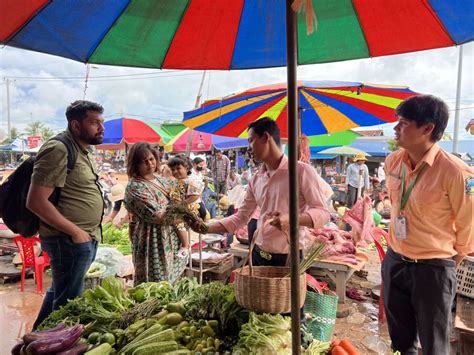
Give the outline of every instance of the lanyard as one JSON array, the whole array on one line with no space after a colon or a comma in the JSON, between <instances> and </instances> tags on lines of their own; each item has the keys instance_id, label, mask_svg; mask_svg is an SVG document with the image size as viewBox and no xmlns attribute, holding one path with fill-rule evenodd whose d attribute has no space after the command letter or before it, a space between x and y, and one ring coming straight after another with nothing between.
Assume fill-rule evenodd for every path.
<instances>
[{"instance_id":1,"label":"lanyard","mask_svg":"<svg viewBox=\"0 0 474 355\"><path fill-rule=\"evenodd\" d=\"M405 208L412 191L416 183L417 179L428 165L425 161L422 165L419 170L419 171L414 177L412 181L408 187L406 193L405 190L405 185L406 169L404 165L403 165L402 169L402 173L401 190L402 194L400 206L400 210L401 214L403 212Z\"/></svg>"}]
</instances>

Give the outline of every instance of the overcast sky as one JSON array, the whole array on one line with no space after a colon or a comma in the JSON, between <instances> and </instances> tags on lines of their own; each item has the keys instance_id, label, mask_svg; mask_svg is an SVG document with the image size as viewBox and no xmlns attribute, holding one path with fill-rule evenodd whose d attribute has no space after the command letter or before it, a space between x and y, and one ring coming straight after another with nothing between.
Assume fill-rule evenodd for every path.
<instances>
[{"instance_id":1,"label":"overcast sky","mask_svg":"<svg viewBox=\"0 0 474 355\"><path fill-rule=\"evenodd\" d=\"M63 129L66 123L64 112L69 103L84 96L84 81L86 68L84 64L53 56L3 46L0 50L0 129L7 130L7 106L5 77L10 79L10 113L12 125L21 131L29 121L41 121L55 130ZM183 111L188 111L194 107L203 71L166 71L94 65L90 70L86 99L99 102L105 107L104 116L108 119L124 116L157 123L169 120L181 120ZM338 80L409 86L413 91L436 95L444 99L452 110L447 131L452 135L456 93L459 49L455 47L386 57L357 60L327 64L308 65L297 68L299 80ZM203 91L203 100L226 96L252 87L286 81L286 68L252 70L208 72ZM473 139L464 129L469 119L474 118L474 43L464 45L463 70L460 118L460 139ZM384 125L385 134L392 135L391 125Z\"/></svg>"}]
</instances>

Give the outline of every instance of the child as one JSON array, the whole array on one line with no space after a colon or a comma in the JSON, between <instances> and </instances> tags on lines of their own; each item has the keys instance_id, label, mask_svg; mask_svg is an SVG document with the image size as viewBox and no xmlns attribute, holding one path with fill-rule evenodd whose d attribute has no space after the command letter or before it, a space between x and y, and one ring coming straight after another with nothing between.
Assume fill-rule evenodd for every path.
<instances>
[{"instance_id":1,"label":"child","mask_svg":"<svg viewBox=\"0 0 474 355\"><path fill-rule=\"evenodd\" d=\"M172 202L179 203L186 202L192 211L198 214L199 204L195 202L199 200L201 192L193 185L192 181L188 180L188 176L191 170L191 165L186 157L178 155L172 158L168 161L168 165L175 180L170 193L170 198ZM182 222L177 227L178 231L178 235L182 244L180 251L180 255L184 257L188 254L189 243L188 238L187 231Z\"/></svg>"}]
</instances>

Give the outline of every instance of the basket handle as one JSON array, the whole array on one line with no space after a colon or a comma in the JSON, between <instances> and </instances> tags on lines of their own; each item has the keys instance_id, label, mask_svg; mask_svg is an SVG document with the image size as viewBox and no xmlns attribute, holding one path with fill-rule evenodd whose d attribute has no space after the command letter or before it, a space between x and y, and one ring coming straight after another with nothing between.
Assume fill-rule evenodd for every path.
<instances>
[{"instance_id":1,"label":"basket handle","mask_svg":"<svg viewBox=\"0 0 474 355\"><path fill-rule=\"evenodd\" d=\"M257 228L255 232L249 247L249 252L245 261L242 266L240 270L242 270L248 263L249 267L249 272L250 276L253 276L253 269L252 254L257 240L260 235L262 230L268 226L272 220L267 217L263 223L260 227L261 228ZM286 262L286 266L288 266L290 262L290 253L288 253L288 256ZM289 236L286 232L282 230L282 231L285 235L289 245Z\"/></svg>"}]
</instances>

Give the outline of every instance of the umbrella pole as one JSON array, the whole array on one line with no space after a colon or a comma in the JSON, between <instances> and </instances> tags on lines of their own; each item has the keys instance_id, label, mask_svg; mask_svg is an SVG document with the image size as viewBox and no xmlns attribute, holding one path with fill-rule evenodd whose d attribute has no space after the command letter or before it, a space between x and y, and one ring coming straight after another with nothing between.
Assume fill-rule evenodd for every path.
<instances>
[{"instance_id":1,"label":"umbrella pole","mask_svg":"<svg viewBox=\"0 0 474 355\"><path fill-rule=\"evenodd\" d=\"M297 171L298 153L298 113L297 78L297 33L296 14L291 7L293 0L286 0L286 27L287 61L288 116L288 144L289 158L288 162L289 172L289 223L291 274L291 314L292 336L292 354L300 354L301 350L301 329L300 308L299 301L300 297L298 268L299 264L299 250L298 219L299 215L298 202L298 175Z\"/></svg>"}]
</instances>

